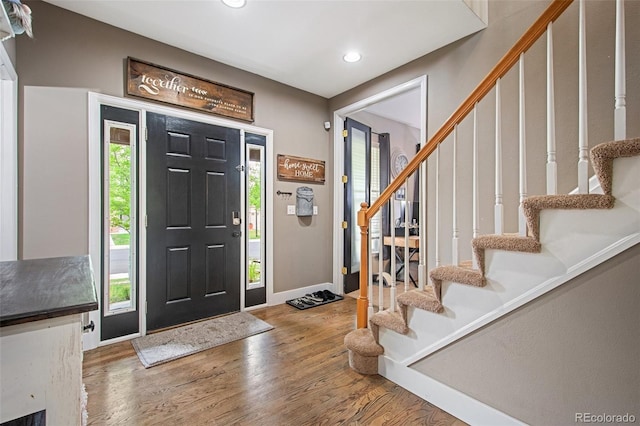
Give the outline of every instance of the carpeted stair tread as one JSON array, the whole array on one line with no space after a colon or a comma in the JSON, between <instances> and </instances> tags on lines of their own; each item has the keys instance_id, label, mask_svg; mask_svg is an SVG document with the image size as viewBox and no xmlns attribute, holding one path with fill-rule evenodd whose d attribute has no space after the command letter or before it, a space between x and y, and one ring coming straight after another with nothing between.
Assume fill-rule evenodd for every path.
<instances>
[{"instance_id":1,"label":"carpeted stair tread","mask_svg":"<svg viewBox=\"0 0 640 426\"><path fill-rule=\"evenodd\" d=\"M348 349L362 356L378 356L384 353L383 347L377 343L371 331L366 328L361 328L352 331L347 334L344 339L344 343L347 348Z\"/></svg>"},{"instance_id":2,"label":"carpeted stair tread","mask_svg":"<svg viewBox=\"0 0 640 426\"><path fill-rule=\"evenodd\" d=\"M472 247L479 249L492 249L510 251L514 251L532 253L538 253L541 249L541 244L536 240L534 238L516 235L508 235L484 235L477 237L472 240Z\"/></svg>"},{"instance_id":3,"label":"carpeted stair tread","mask_svg":"<svg viewBox=\"0 0 640 426\"><path fill-rule=\"evenodd\" d=\"M399 312L391 312L387 310L383 310L374 314L370 319L370 322L380 327L384 327L400 334L407 334L409 330L406 323L406 320L403 315Z\"/></svg>"},{"instance_id":4,"label":"carpeted stair tread","mask_svg":"<svg viewBox=\"0 0 640 426\"><path fill-rule=\"evenodd\" d=\"M440 282L444 281L448 281L482 287L485 283L484 277L480 270L457 266L451 265L443 266L435 268L430 271L429 276L436 286L436 291L438 295L440 284L436 284L436 280Z\"/></svg>"},{"instance_id":5,"label":"carpeted stair tread","mask_svg":"<svg viewBox=\"0 0 640 426\"><path fill-rule=\"evenodd\" d=\"M443 308L433 286L426 286L424 290L420 290L416 289L400 294L397 298L398 303L404 305L436 313L442 312Z\"/></svg>"},{"instance_id":6,"label":"carpeted stair tread","mask_svg":"<svg viewBox=\"0 0 640 426\"><path fill-rule=\"evenodd\" d=\"M547 195L533 196L526 198L523 202L523 211L526 218L528 227L531 234L538 241L540 234L539 223L539 214L541 210L550 209L570 210L577 209L608 209L613 208L615 200L614 196L603 194L568 194L566 195Z\"/></svg>"},{"instance_id":7,"label":"carpeted stair tread","mask_svg":"<svg viewBox=\"0 0 640 426\"><path fill-rule=\"evenodd\" d=\"M640 138L634 138L625 140L606 142L598 145L591 149L590 153L592 165L597 176L604 194L608 195L612 194L613 161L615 158L636 156L640 155Z\"/></svg>"},{"instance_id":8,"label":"carpeted stair tread","mask_svg":"<svg viewBox=\"0 0 640 426\"><path fill-rule=\"evenodd\" d=\"M361 328L352 331L345 336L344 343L348 350L349 362L350 367L355 371L362 374L370 375L378 373L378 356L384 353L383 347L377 343L371 330L366 328Z\"/></svg>"}]
</instances>

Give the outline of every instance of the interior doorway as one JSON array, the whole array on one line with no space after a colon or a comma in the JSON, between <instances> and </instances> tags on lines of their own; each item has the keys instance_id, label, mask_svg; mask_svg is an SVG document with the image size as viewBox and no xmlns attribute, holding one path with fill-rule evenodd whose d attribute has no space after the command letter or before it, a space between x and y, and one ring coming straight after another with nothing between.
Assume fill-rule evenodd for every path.
<instances>
[{"instance_id":1,"label":"interior doorway","mask_svg":"<svg viewBox=\"0 0 640 426\"><path fill-rule=\"evenodd\" d=\"M346 204L345 199L346 188L343 182L342 177L346 162L346 156L343 148L344 142L342 131L344 121L347 117L362 121L362 112L377 115L382 115L385 106L396 110L400 109L397 103L412 103L408 107L417 118L416 140L422 145L427 141L427 77L423 76L410 81L335 111L333 119L334 131L334 240L333 280L335 291L342 293L345 270L343 267L346 261L344 248L346 236L343 230L343 218ZM419 184L420 196L426 198L426 173L421 173L421 180ZM405 149L410 158L415 152L415 144ZM418 271L420 276L424 279L424 271ZM383 160L391 162L391 158ZM415 101L406 101L410 98ZM420 256L425 255L420 251ZM390 151L389 156L394 155ZM411 95L415 95L414 99Z\"/></svg>"}]
</instances>

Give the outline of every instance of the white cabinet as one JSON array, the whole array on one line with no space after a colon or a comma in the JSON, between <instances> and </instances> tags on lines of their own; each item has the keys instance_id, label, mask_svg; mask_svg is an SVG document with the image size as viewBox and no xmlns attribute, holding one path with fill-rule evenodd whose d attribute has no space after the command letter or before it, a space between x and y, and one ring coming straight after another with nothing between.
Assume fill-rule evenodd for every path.
<instances>
[{"instance_id":1,"label":"white cabinet","mask_svg":"<svg viewBox=\"0 0 640 426\"><path fill-rule=\"evenodd\" d=\"M88 256L69 257L0 262L0 423L12 420L44 410L47 425L81 425L82 374L82 313L97 309L97 302L90 262Z\"/></svg>"}]
</instances>

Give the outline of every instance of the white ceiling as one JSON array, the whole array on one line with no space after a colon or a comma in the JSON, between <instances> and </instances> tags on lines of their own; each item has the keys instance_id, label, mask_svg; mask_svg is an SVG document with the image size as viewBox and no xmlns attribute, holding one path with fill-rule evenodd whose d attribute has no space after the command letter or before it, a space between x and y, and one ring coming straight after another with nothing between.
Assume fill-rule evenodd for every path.
<instances>
[{"instance_id":1,"label":"white ceiling","mask_svg":"<svg viewBox=\"0 0 640 426\"><path fill-rule=\"evenodd\" d=\"M413 89L383 100L367 107L364 111L398 122L405 124L417 129L421 129L421 124L426 121L426 117L421 117L420 102L420 88Z\"/></svg>"},{"instance_id":2,"label":"white ceiling","mask_svg":"<svg viewBox=\"0 0 640 426\"><path fill-rule=\"evenodd\" d=\"M248 0L248 4L240 9L232 9L215 0L46 0L47 2L129 31L324 97L330 98L455 41L483 29L485 25L462 0ZM354 64L345 63L341 57L349 50L358 50L362 55L362 61Z\"/></svg>"}]
</instances>

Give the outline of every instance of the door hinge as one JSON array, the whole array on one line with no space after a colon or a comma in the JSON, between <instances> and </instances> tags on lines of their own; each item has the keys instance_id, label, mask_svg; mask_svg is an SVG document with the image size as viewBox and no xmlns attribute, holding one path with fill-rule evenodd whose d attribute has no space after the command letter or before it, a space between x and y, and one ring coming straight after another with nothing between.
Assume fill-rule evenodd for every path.
<instances>
[{"instance_id":1,"label":"door hinge","mask_svg":"<svg viewBox=\"0 0 640 426\"><path fill-rule=\"evenodd\" d=\"M146 126L144 130L145 132L145 141L148 141L148 129Z\"/></svg>"},{"instance_id":2,"label":"door hinge","mask_svg":"<svg viewBox=\"0 0 640 426\"><path fill-rule=\"evenodd\" d=\"M148 227L148 217L146 213L145 216L145 228Z\"/></svg>"},{"instance_id":3,"label":"door hinge","mask_svg":"<svg viewBox=\"0 0 640 426\"><path fill-rule=\"evenodd\" d=\"M341 177L342 183L346 184L347 182L348 184L348 176L346 175L342 175L342 179Z\"/></svg>"},{"instance_id":4,"label":"door hinge","mask_svg":"<svg viewBox=\"0 0 640 426\"><path fill-rule=\"evenodd\" d=\"M145 301L145 314L149 313L148 312L148 303L149 302Z\"/></svg>"},{"instance_id":5,"label":"door hinge","mask_svg":"<svg viewBox=\"0 0 640 426\"><path fill-rule=\"evenodd\" d=\"M348 130L344 129L342 134L344 138L347 138L348 136Z\"/></svg>"},{"instance_id":6,"label":"door hinge","mask_svg":"<svg viewBox=\"0 0 640 426\"><path fill-rule=\"evenodd\" d=\"M347 275L347 269L346 267L342 267L341 270L342 275Z\"/></svg>"},{"instance_id":7,"label":"door hinge","mask_svg":"<svg viewBox=\"0 0 640 426\"><path fill-rule=\"evenodd\" d=\"M347 229L348 227L348 223L347 221L343 221L341 225L343 229Z\"/></svg>"}]
</instances>

